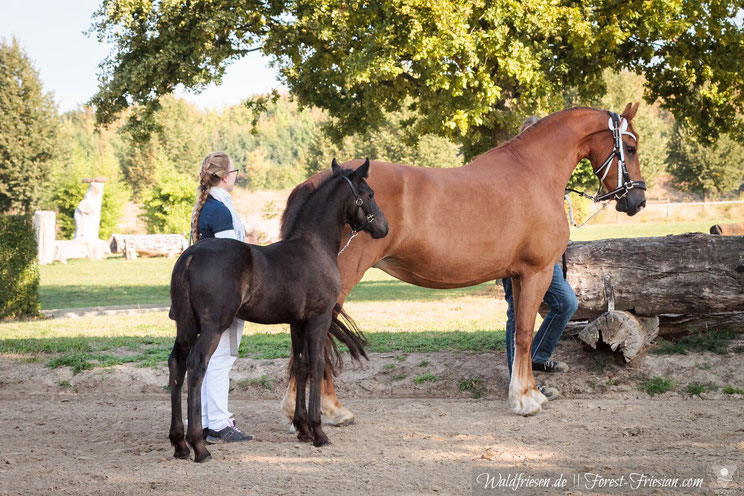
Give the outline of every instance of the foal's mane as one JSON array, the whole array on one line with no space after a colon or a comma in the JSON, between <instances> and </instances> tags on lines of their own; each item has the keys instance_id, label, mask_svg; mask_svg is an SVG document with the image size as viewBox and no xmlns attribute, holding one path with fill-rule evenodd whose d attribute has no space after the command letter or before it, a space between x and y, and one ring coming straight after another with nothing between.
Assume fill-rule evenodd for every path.
<instances>
[{"instance_id":1,"label":"foal's mane","mask_svg":"<svg viewBox=\"0 0 744 496\"><path fill-rule=\"evenodd\" d=\"M286 205L281 221L281 227L280 231L281 239L286 240L294 231L299 214L310 199L320 188L334 177L331 170L325 170L312 176L302 183L295 187L289 196ZM346 174L348 170L344 170L341 174Z\"/></svg>"}]
</instances>

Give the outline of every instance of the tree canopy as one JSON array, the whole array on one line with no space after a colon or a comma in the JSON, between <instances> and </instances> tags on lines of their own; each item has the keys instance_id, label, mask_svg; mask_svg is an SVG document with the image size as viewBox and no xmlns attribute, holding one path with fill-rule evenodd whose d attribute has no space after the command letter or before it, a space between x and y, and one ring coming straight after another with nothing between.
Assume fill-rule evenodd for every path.
<instances>
[{"instance_id":1,"label":"tree canopy","mask_svg":"<svg viewBox=\"0 0 744 496\"><path fill-rule=\"evenodd\" d=\"M715 140L722 131L744 140L744 69L744 28L739 20L744 1L600 0L574 2L549 0L303 0L194 0L190 2L143 0L136 1L106 0L96 17L95 31L116 46L102 66L99 91L93 99L100 122L110 122L126 107L139 104L141 123L178 84L197 89L221 78L228 64L251 50L261 50L273 58L292 94L304 105L325 109L332 120L330 129L333 139L380 128L388 112L399 110L403 104L414 114L406 128L411 138L431 132L461 143L468 158L513 135L524 116L563 108L567 92L588 100L604 93L603 69L627 69L645 76L647 101L659 101L703 141Z\"/></svg>"},{"instance_id":2,"label":"tree canopy","mask_svg":"<svg viewBox=\"0 0 744 496\"><path fill-rule=\"evenodd\" d=\"M30 212L41 205L54 161L65 152L59 137L60 122L55 103L51 95L44 93L38 73L17 41L13 39L9 42L0 40L0 189L0 213L13 209L23 212Z\"/></svg>"}]
</instances>

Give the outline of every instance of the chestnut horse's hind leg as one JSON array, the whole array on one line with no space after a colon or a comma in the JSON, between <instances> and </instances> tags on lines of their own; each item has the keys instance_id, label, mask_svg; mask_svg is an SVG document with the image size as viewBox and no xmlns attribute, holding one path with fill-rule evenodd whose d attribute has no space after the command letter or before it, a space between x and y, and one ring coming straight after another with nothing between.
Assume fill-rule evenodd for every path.
<instances>
[{"instance_id":1,"label":"chestnut horse's hind leg","mask_svg":"<svg viewBox=\"0 0 744 496\"><path fill-rule=\"evenodd\" d=\"M174 454L174 458L184 459L189 457L190 453L189 449L185 441L185 434L182 416L181 397L181 392L186 372L186 363L188 354L191 347L190 343L176 339L174 346L168 361L170 375L169 378L169 386L171 390L171 399L172 417L169 438L175 449Z\"/></svg>"},{"instance_id":2,"label":"chestnut horse's hind leg","mask_svg":"<svg viewBox=\"0 0 744 496\"><path fill-rule=\"evenodd\" d=\"M218 346L222 333L216 324L205 325L202 321L200 337L192 348L187 358L188 380L188 417L189 421L186 438L194 450L195 454L194 462L201 462L206 461L211 457L203 437L201 398L201 388L208 364L210 358Z\"/></svg>"},{"instance_id":3,"label":"chestnut horse's hind leg","mask_svg":"<svg viewBox=\"0 0 744 496\"><path fill-rule=\"evenodd\" d=\"M512 278L515 309L516 331L515 339L516 347L509 389L509 402L514 412L524 416L537 414L548 401L546 397L536 389L531 364L531 348L537 311L552 278L553 265L538 273L522 275L518 278Z\"/></svg>"},{"instance_id":4,"label":"chestnut horse's hind leg","mask_svg":"<svg viewBox=\"0 0 744 496\"><path fill-rule=\"evenodd\" d=\"M348 409L341 405L335 393L332 370L327 356L324 360L324 370L321 391L321 413L325 416L328 423L339 427L354 424L354 414ZM281 407L285 417L291 421L294 417L296 390L296 380L293 373L290 373L289 382L283 398L281 402ZM325 342L325 347L332 348L331 337L327 336ZM291 371L293 359L291 356L289 366Z\"/></svg>"}]
</instances>

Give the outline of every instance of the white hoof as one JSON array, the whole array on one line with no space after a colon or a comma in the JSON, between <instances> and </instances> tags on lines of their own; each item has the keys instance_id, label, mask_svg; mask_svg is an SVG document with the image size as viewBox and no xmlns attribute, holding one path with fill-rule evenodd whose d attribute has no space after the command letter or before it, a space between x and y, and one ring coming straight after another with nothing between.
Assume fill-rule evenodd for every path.
<instances>
[{"instance_id":1,"label":"white hoof","mask_svg":"<svg viewBox=\"0 0 744 496\"><path fill-rule=\"evenodd\" d=\"M537 402L541 407L545 407L549 401L547 397L538 390L534 388L531 392L531 396L533 400Z\"/></svg>"},{"instance_id":2,"label":"white hoof","mask_svg":"<svg viewBox=\"0 0 744 496\"><path fill-rule=\"evenodd\" d=\"M514 395L510 394L509 399L510 404L514 413L523 416L529 416L538 414L542 409L541 404L530 394Z\"/></svg>"},{"instance_id":3,"label":"white hoof","mask_svg":"<svg viewBox=\"0 0 744 496\"><path fill-rule=\"evenodd\" d=\"M293 423L290 423L290 427L289 432L292 434L296 433L296 429Z\"/></svg>"},{"instance_id":4,"label":"white hoof","mask_svg":"<svg viewBox=\"0 0 744 496\"><path fill-rule=\"evenodd\" d=\"M340 427L341 426L345 426L353 424L355 420L354 414L349 410L343 407L335 410L332 414L328 416L327 421L328 424Z\"/></svg>"}]
</instances>

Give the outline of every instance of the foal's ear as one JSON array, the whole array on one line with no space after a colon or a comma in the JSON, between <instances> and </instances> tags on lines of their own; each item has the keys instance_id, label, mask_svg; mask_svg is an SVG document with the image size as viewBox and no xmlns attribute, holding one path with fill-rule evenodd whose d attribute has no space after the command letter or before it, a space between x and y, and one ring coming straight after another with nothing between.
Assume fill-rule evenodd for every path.
<instances>
[{"instance_id":1,"label":"foal's ear","mask_svg":"<svg viewBox=\"0 0 744 496\"><path fill-rule=\"evenodd\" d=\"M368 176L370 163L369 158L366 158L365 162L354 171L353 175L355 180L359 181L363 178L367 178Z\"/></svg>"},{"instance_id":2,"label":"foal's ear","mask_svg":"<svg viewBox=\"0 0 744 496\"><path fill-rule=\"evenodd\" d=\"M629 121L633 119L636 115L637 111L639 107L639 102L634 103L636 104L630 103L627 104L621 116Z\"/></svg>"},{"instance_id":3,"label":"foal's ear","mask_svg":"<svg viewBox=\"0 0 744 496\"><path fill-rule=\"evenodd\" d=\"M332 174L335 175L341 172L342 170L341 166L338 164L336 158L334 157L331 164Z\"/></svg>"}]
</instances>

